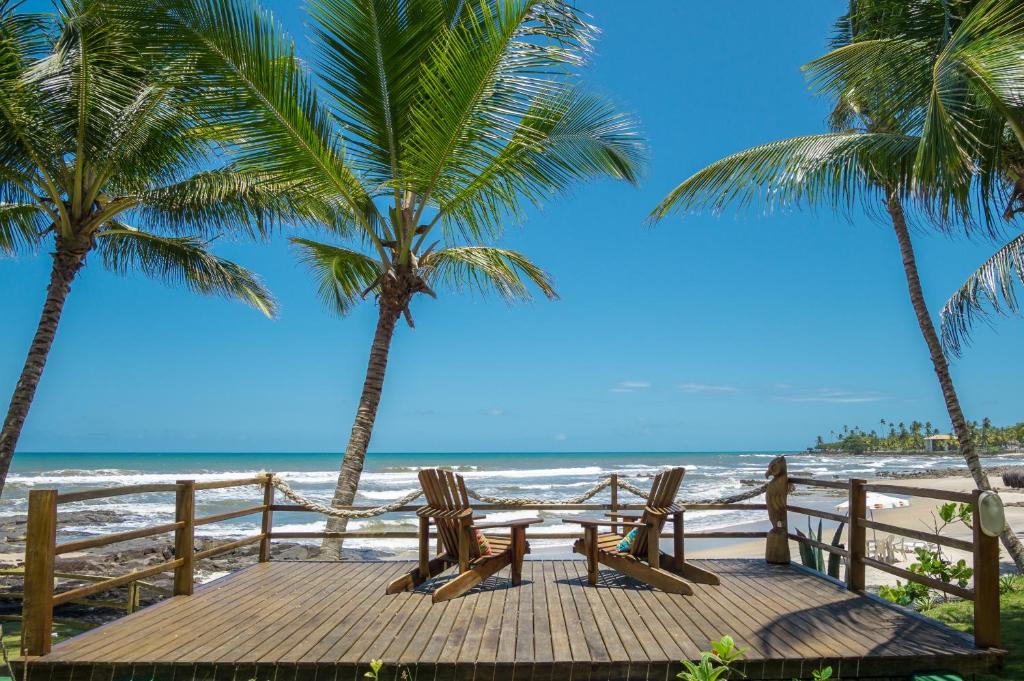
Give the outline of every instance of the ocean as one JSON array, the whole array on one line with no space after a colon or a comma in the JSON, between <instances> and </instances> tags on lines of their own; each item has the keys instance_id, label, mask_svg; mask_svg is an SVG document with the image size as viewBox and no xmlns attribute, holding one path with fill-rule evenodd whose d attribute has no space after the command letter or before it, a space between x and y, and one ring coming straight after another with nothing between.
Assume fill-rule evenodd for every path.
<instances>
[{"instance_id":1,"label":"ocean","mask_svg":"<svg viewBox=\"0 0 1024 681\"><path fill-rule=\"evenodd\" d=\"M382 505L418 488L416 472L422 467L447 466L463 474L469 487L487 495L531 497L555 501L579 494L613 472L643 488L660 469L681 465L687 468L681 495L687 500L704 500L734 494L747 488L741 480L762 480L768 462L780 452L483 453L372 453L368 455L357 498L357 504ZM301 494L322 503L330 503L341 455L334 453L17 453L0 504L0 517L25 514L29 489L54 487L64 492L120 485L171 482L182 479L201 481L246 477L265 471L276 472ZM61 526L62 540L131 529L173 520L173 494L146 494L94 500L61 506L61 511L103 511L103 522ZM873 477L882 471L910 472L964 466L957 456L862 456L788 452L790 473L826 477ZM261 493L255 486L197 492L197 515L209 515L260 503ZM687 529L718 529L763 520L763 513L738 511L688 512ZM249 516L199 528L200 536L231 538L259 532L259 516ZM350 530L416 530L415 517L410 514L392 514L349 523ZM277 513L274 518L275 530L300 532L321 530L325 523L317 514ZM567 540L543 539L544 532L565 532L558 518L572 511L543 514L552 521L529 530L534 545L559 545ZM393 539L385 540L348 540L348 546L400 551L413 547L414 540ZM986 457L985 466L1024 465L1022 453ZM493 521L515 516L515 512L489 515ZM608 502L607 490L593 500ZM623 491L620 501L631 497Z\"/></svg>"}]
</instances>

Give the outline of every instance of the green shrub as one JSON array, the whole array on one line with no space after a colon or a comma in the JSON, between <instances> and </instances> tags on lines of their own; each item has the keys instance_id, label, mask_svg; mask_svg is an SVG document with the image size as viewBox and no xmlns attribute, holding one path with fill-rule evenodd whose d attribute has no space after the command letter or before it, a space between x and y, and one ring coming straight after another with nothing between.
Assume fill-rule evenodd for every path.
<instances>
[{"instance_id":1,"label":"green shrub","mask_svg":"<svg viewBox=\"0 0 1024 681\"><path fill-rule=\"evenodd\" d=\"M383 661L379 659L373 659L370 663L371 670L364 673L364 677L378 681L380 672L383 667Z\"/></svg>"},{"instance_id":2,"label":"green shrub","mask_svg":"<svg viewBox=\"0 0 1024 681\"><path fill-rule=\"evenodd\" d=\"M999 582L999 589L1001 594L1005 594L1016 593L1024 591L1024 576L1017 574L1007 574L1001 576Z\"/></svg>"},{"instance_id":3,"label":"green shrub","mask_svg":"<svg viewBox=\"0 0 1024 681\"><path fill-rule=\"evenodd\" d=\"M684 670L677 674L677 678L683 681L725 681L729 679L734 671L733 664L742 658L747 649L736 649L734 638L725 634L719 641L710 642L711 651L703 652L698 663L694 663L688 660L682 660Z\"/></svg>"}]
</instances>

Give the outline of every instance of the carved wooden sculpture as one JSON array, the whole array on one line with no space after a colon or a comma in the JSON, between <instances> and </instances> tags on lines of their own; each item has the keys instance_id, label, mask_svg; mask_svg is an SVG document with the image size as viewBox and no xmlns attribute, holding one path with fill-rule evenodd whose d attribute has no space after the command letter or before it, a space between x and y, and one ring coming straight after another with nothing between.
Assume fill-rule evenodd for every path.
<instances>
[{"instance_id":1,"label":"carved wooden sculpture","mask_svg":"<svg viewBox=\"0 0 1024 681\"><path fill-rule=\"evenodd\" d=\"M772 526L766 541L766 562L776 564L788 564L790 560L790 552L788 536L788 527L787 510L789 486L786 460L784 456L777 456L769 465L765 477L770 479L766 492L766 502L768 515Z\"/></svg>"}]
</instances>

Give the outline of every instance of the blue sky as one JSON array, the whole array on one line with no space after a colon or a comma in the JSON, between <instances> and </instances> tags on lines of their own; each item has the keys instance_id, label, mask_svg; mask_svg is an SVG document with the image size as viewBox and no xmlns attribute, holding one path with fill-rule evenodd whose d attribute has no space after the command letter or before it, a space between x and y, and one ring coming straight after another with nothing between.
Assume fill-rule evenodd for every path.
<instances>
[{"instance_id":1,"label":"blue sky","mask_svg":"<svg viewBox=\"0 0 1024 681\"><path fill-rule=\"evenodd\" d=\"M641 13L634 3L584 1L603 32L588 80L639 117L651 146L651 161L640 190L606 182L588 186L531 214L524 225L510 229L502 244L524 251L553 274L562 300L514 306L473 295L447 294L415 303L417 329L398 328L372 451L691 451L801 448L845 424L872 427L881 419L929 421L948 429L940 393L908 301L892 231L862 215L846 221L825 213L673 218L652 229L643 223L649 210L683 177L728 153L779 137L822 131L827 104L810 96L798 66L822 52L842 1L801 0L784 3L689 3L647 0ZM271 322L242 305L192 295L139 277L117 278L92 261L76 283L20 446L23 451L330 451L343 449L360 389L375 317L370 303L343 321L326 314L315 297L310 279L281 238L266 246L218 240L217 251L258 271L281 301L281 318ZM981 330L954 372L968 418L1018 421L1024 366L1012 360L1024 340L1024 321L1011 319ZM0 262L0 393L6 402L18 374L42 303L49 262L46 254ZM925 290L933 310L995 247L921 233L916 240ZM269 2L294 33L303 33L301 13L292 2Z\"/></svg>"}]
</instances>

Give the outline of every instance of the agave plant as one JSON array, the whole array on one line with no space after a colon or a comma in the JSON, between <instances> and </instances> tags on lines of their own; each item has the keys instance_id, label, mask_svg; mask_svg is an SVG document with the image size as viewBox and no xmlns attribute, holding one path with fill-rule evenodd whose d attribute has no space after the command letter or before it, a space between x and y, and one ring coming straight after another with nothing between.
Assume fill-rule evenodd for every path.
<instances>
[{"instance_id":1,"label":"agave plant","mask_svg":"<svg viewBox=\"0 0 1024 681\"><path fill-rule=\"evenodd\" d=\"M20 13L12 0L0 0L0 254L30 253L49 243L53 263L41 315L0 432L0 492L47 360L71 286L92 257L116 273L139 272L204 294L217 294L248 303L270 317L275 302L256 276L239 265L213 255L208 245L215 235L232 232L258 237L281 213L283 202L259 174L223 164L216 150L218 133L195 108L196 99L186 83L202 79L191 61L153 51L137 23L116 18L118 3L107 0L61 0L52 15Z\"/></svg>"},{"instance_id":2,"label":"agave plant","mask_svg":"<svg viewBox=\"0 0 1024 681\"><path fill-rule=\"evenodd\" d=\"M836 579L840 579L840 568L842 564L841 555L830 552L827 561L824 557L825 551L821 548L800 542L799 547L802 565L829 575ZM808 531L806 535L800 530L796 529L797 536L811 539L820 543L823 543L823 528L821 519L819 521L816 534L812 529L810 518L808 518ZM845 523L840 522L833 535L830 545L840 549L844 548L841 538Z\"/></svg>"},{"instance_id":3,"label":"agave plant","mask_svg":"<svg viewBox=\"0 0 1024 681\"><path fill-rule=\"evenodd\" d=\"M548 298L556 297L550 276L522 254L496 246L504 226L519 220L528 206L540 204L585 179L606 178L635 182L643 150L633 120L581 86L576 74L587 60L596 31L579 11L563 0L313 0L309 6L318 92L312 75L294 56L292 44L271 17L238 0L169 0L159 35L197 55L205 73L219 73L218 90L236 109L224 124L239 131L238 164L297 185L331 211L321 223L329 238L295 238L294 245L313 273L318 292L330 309L342 316L371 294L379 310L367 371L332 502L338 507L353 501L374 426L393 335L400 318L413 326L413 300L443 288L491 290L509 300L529 298L531 285ZM330 519L328 531L344 531L345 520ZM336 538L324 543L328 555L341 546Z\"/></svg>"}]
</instances>

